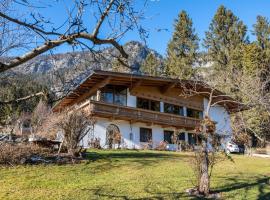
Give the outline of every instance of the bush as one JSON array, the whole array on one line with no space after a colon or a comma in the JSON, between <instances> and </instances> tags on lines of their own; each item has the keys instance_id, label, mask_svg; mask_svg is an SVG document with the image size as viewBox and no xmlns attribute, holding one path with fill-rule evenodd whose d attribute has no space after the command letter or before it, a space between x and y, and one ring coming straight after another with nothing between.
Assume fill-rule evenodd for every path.
<instances>
[{"instance_id":1,"label":"bush","mask_svg":"<svg viewBox=\"0 0 270 200\"><path fill-rule=\"evenodd\" d=\"M32 156L47 156L50 154L50 150L46 148L42 148L36 145L28 144L22 144L24 143L17 144L4 143L0 144L0 164L3 165L11 165L24 164L28 162Z\"/></svg>"},{"instance_id":2,"label":"bush","mask_svg":"<svg viewBox=\"0 0 270 200\"><path fill-rule=\"evenodd\" d=\"M167 150L167 145L169 144L165 141L161 141L155 148L155 150L163 151Z\"/></svg>"},{"instance_id":3,"label":"bush","mask_svg":"<svg viewBox=\"0 0 270 200\"><path fill-rule=\"evenodd\" d=\"M96 138L94 139L92 138L89 143L90 148L99 149L101 149L100 138Z\"/></svg>"}]
</instances>

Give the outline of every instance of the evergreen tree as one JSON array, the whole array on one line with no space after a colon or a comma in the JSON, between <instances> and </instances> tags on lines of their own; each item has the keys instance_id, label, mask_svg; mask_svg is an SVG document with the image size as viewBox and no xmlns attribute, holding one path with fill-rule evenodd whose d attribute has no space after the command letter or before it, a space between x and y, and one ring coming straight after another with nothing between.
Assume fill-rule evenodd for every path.
<instances>
[{"instance_id":1,"label":"evergreen tree","mask_svg":"<svg viewBox=\"0 0 270 200\"><path fill-rule=\"evenodd\" d=\"M254 30L253 33L255 35L257 39L257 43L262 50L269 50L270 48L270 26L269 22L267 18L262 16L257 16L257 20L256 24L253 25Z\"/></svg>"},{"instance_id":2,"label":"evergreen tree","mask_svg":"<svg viewBox=\"0 0 270 200\"><path fill-rule=\"evenodd\" d=\"M239 18L234 15L231 10L226 9L224 6L220 6L217 11L213 18L208 31L206 33L206 37L204 40L204 45L208 51L208 55L210 60L214 65L216 69L228 70L230 68L233 73L233 66L231 62L232 58L232 54L239 50L239 45L247 43L247 39L246 34L247 28Z\"/></svg>"},{"instance_id":3,"label":"evergreen tree","mask_svg":"<svg viewBox=\"0 0 270 200\"><path fill-rule=\"evenodd\" d=\"M161 74L162 68L162 64L160 60L152 53L149 53L146 58L143 62L141 66L141 69L140 69L142 73L153 76L160 76Z\"/></svg>"},{"instance_id":4,"label":"evergreen tree","mask_svg":"<svg viewBox=\"0 0 270 200\"><path fill-rule=\"evenodd\" d=\"M194 65L196 61L198 56L199 40L194 28L193 29L193 24L192 20L185 11L181 11L176 21L174 26L175 30L172 38L168 45L167 50L167 58L165 68L165 73L167 76L183 78L188 79L194 75L193 65Z\"/></svg>"},{"instance_id":5,"label":"evergreen tree","mask_svg":"<svg viewBox=\"0 0 270 200\"><path fill-rule=\"evenodd\" d=\"M256 24L252 27L254 27L254 32L253 32L257 39L257 43L258 45L261 49L261 54L263 55L261 61L260 66L261 64L261 72L260 74L262 81L265 81L270 79L270 24L267 18L260 16L259 17L258 15ZM265 85L265 91L268 92L270 91L270 83L269 83Z\"/></svg>"},{"instance_id":6,"label":"evergreen tree","mask_svg":"<svg viewBox=\"0 0 270 200\"><path fill-rule=\"evenodd\" d=\"M116 72L120 72L129 73L131 72L131 69L126 66L125 66L118 60L116 59L112 61L112 71Z\"/></svg>"}]
</instances>

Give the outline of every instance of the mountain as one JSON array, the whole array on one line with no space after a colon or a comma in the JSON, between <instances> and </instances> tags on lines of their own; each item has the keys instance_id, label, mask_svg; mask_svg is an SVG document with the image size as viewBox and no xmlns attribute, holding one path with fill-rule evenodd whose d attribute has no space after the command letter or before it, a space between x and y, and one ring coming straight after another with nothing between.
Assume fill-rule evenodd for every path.
<instances>
[{"instance_id":1,"label":"mountain","mask_svg":"<svg viewBox=\"0 0 270 200\"><path fill-rule=\"evenodd\" d=\"M39 56L20 66L12 70L12 73L23 74L32 76L48 86L53 93L61 96L65 94L71 90L75 87L91 73L93 69L110 70L112 69L112 64L116 58L120 54L114 47L110 47L94 53L89 51L75 52L66 53L62 54L48 55L43 55ZM158 59L163 60L162 56L155 51L151 49L139 42L135 41L130 41L123 46L125 50L129 56L127 62L132 69L131 71L134 73L140 73L140 66L149 53L153 53Z\"/></svg>"},{"instance_id":2,"label":"mountain","mask_svg":"<svg viewBox=\"0 0 270 200\"><path fill-rule=\"evenodd\" d=\"M118 51L115 48L111 47L109 48L105 48L104 50L93 53L89 51L77 52L73 52L61 54L49 55L45 55L39 56L24 64L14 70L16 72L27 74L45 74L58 71L62 71L79 68L83 67L88 69L97 69L110 70L112 61L119 55ZM163 57L155 51L151 49L139 42L135 41L130 41L123 46L125 50L129 56L128 60L128 64L132 67L134 71L139 71L140 66L145 58L150 53L154 53L160 60Z\"/></svg>"}]
</instances>

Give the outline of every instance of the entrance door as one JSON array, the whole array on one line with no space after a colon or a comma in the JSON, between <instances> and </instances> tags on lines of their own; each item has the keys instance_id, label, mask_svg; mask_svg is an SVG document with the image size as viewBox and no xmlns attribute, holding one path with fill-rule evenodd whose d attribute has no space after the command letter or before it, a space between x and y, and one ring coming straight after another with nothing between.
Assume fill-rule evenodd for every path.
<instances>
[{"instance_id":1,"label":"entrance door","mask_svg":"<svg viewBox=\"0 0 270 200\"><path fill-rule=\"evenodd\" d=\"M121 141L121 137L120 130L115 124L111 124L107 127L106 132L106 145L108 145L108 148L111 149L114 147L115 149L115 145L118 145L117 148L120 148Z\"/></svg>"}]
</instances>

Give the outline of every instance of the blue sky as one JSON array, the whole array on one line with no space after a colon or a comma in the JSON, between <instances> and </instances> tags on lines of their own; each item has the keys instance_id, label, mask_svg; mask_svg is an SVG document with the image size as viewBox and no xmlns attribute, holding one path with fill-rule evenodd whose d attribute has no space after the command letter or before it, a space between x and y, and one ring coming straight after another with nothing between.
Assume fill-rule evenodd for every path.
<instances>
[{"instance_id":1,"label":"blue sky","mask_svg":"<svg viewBox=\"0 0 270 200\"><path fill-rule=\"evenodd\" d=\"M250 40L253 40L254 38L251 33L252 29L252 25L256 22L256 15L262 15L270 18L270 1L268 0L201 0L161 0L157 1L152 1L145 15L153 16L152 19L147 20L145 27L149 28L150 34L147 43L149 47L154 49L160 53L164 55L166 51L167 44L172 35L174 19L177 18L178 13L182 10L186 10L189 15L192 19L196 30L201 40L204 38L205 31L207 31L210 23L218 7L222 5L232 10L234 14L240 18L248 27L248 32ZM170 31L157 32L155 28L166 28ZM133 36L131 34L126 36L125 40L130 40Z\"/></svg>"},{"instance_id":2,"label":"blue sky","mask_svg":"<svg viewBox=\"0 0 270 200\"><path fill-rule=\"evenodd\" d=\"M189 15L193 20L194 26L202 42L202 40L218 7L222 5L232 10L234 14L238 16L248 27L248 32L251 42L254 38L251 33L252 26L256 21L256 15L262 15L270 18L270 0L198 0L149 0L149 3L145 12L146 19L142 23L143 27L149 31L149 36L147 39L147 45L161 54L165 56L167 44L171 37L173 32L173 27L174 21L181 10L186 10ZM52 19L54 19L58 22L62 22L65 18L62 12L65 12L65 8L58 6L51 7L45 10L43 14ZM129 32L121 41L122 44L131 40L140 40L136 32ZM56 52L64 52L72 50L65 46L58 49ZM156 29L168 29L168 31L159 31ZM142 2L144 0L135 0L138 2ZM64 2L71 2L68 0L64 0ZM102 30L106 33L106 28ZM70 5L67 3L67 7Z\"/></svg>"}]
</instances>

